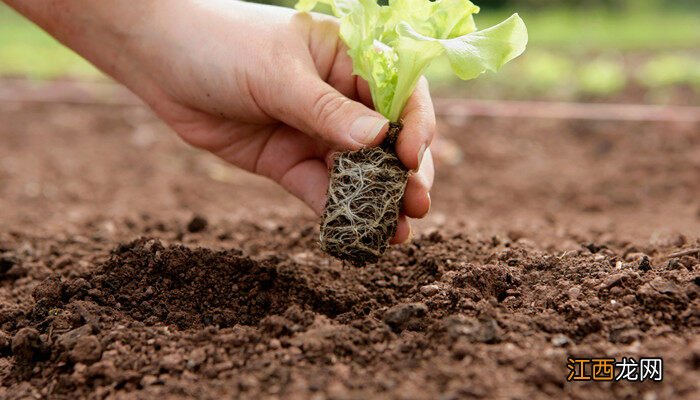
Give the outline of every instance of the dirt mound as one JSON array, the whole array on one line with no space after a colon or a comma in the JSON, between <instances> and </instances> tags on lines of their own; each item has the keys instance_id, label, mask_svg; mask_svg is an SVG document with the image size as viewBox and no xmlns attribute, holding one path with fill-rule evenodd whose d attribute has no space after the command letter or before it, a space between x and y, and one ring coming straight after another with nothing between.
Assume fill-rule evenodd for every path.
<instances>
[{"instance_id":1,"label":"dirt mound","mask_svg":"<svg viewBox=\"0 0 700 400\"><path fill-rule=\"evenodd\" d=\"M214 252L204 249L192 250L182 246L165 247L157 240L142 239L119 247L92 281L102 293L103 303L123 311L135 319L150 324L160 322L176 325L181 328L210 325L229 326L237 324L252 325L270 313L281 313L294 302L305 303L308 299L294 297L280 283L280 277L276 268L264 262L256 262L234 251Z\"/></svg>"},{"instance_id":2,"label":"dirt mound","mask_svg":"<svg viewBox=\"0 0 700 400\"><path fill-rule=\"evenodd\" d=\"M65 282L57 276L50 277L35 289L33 296L37 302L33 314L46 315L53 308L62 306L61 302L88 299L150 325L162 323L176 326L181 329L215 326L254 325L269 314L281 315L292 306L315 311L333 317L350 309L357 298L332 290L324 291L329 286L304 276L285 262L273 264L270 260L256 261L236 250L217 251L201 248L190 248L179 245L165 247L156 239L142 238L120 246L113 251L109 260L85 276Z\"/></svg>"},{"instance_id":3,"label":"dirt mound","mask_svg":"<svg viewBox=\"0 0 700 400\"><path fill-rule=\"evenodd\" d=\"M176 245L166 246L156 239L142 238L116 247L105 261L72 278L52 274L33 289L34 306L26 312L2 307L14 320L5 319L5 352L16 357L8 382L38 379L35 367L60 378L52 394L101 393L116 385L126 391L144 390L148 393L179 393L178 380L189 373L216 384L206 395L238 394L253 397L277 393L308 393L309 387L330 388L343 378L351 385L363 382L372 394L387 390L395 397L409 390L399 377L411 370L420 389L416 396L426 398L437 391L479 397L499 392L498 380L489 371L497 366L524 390L560 394L565 390L565 357L570 354L659 355L668 358L667 374L676 378L675 395L682 396L693 391L692 379L681 374L685 368L696 369L700 350L681 353L674 352L675 340L685 340L692 349L700 322L699 259L694 256L664 257L680 249L674 247L646 249L652 256L631 253L631 246L584 244L576 252L554 255L510 239L476 240L462 235L446 236L435 233L418 239L379 264L360 269L333 264L321 269L313 261L324 257L313 255L256 259L235 250L220 251ZM248 240L278 242L286 233L266 234L257 229ZM529 372L535 359L542 363L542 376ZM415 370L420 363L441 366L439 371ZM290 386L289 367L304 388ZM325 369L339 364L353 373ZM662 338L672 332L679 336L670 342ZM454 384L468 379L469 387ZM604 393L589 387L589 393ZM453 382L444 388L439 382Z\"/></svg>"}]
</instances>

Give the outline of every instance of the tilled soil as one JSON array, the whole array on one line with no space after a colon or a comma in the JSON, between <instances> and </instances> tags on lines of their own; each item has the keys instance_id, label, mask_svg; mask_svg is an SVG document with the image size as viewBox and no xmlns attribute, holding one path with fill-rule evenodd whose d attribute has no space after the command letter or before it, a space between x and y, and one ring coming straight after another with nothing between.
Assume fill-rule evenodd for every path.
<instances>
[{"instance_id":1,"label":"tilled soil","mask_svg":"<svg viewBox=\"0 0 700 400\"><path fill-rule=\"evenodd\" d=\"M432 215L417 224L417 237L409 244L393 247L379 263L359 269L324 256L318 247L318 221L298 202L265 180L229 168L211 156L186 147L142 108L71 106L0 106L0 398L306 398L325 399L597 398L692 399L700 392L700 128L694 125L496 120L442 121ZM567 382L566 357L664 357L664 382Z\"/></svg>"}]
</instances>

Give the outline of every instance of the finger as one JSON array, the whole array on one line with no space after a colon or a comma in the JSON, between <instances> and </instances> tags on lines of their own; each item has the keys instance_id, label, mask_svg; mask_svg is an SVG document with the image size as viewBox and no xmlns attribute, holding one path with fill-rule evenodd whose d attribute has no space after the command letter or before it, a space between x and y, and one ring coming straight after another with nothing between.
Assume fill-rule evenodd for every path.
<instances>
[{"instance_id":1,"label":"finger","mask_svg":"<svg viewBox=\"0 0 700 400\"><path fill-rule=\"evenodd\" d=\"M284 126L273 131L254 134L237 141L215 152L218 156L231 163L252 172L269 178L280 184L291 193L305 202L319 215L322 211L325 201L328 182L328 171L324 159L328 149L316 140L292 128Z\"/></svg>"},{"instance_id":2,"label":"finger","mask_svg":"<svg viewBox=\"0 0 700 400\"><path fill-rule=\"evenodd\" d=\"M347 54L347 47L341 40L337 45L328 76L325 80L333 87L345 96L356 101L359 98L358 93L356 76L353 75L353 70L352 61Z\"/></svg>"},{"instance_id":3,"label":"finger","mask_svg":"<svg viewBox=\"0 0 700 400\"><path fill-rule=\"evenodd\" d=\"M427 149L431 142L436 130L436 124L433 106L428 87L427 80L422 77L404 109L404 113L402 117L403 128L398 138L396 146L397 152L403 164L408 168L413 170L417 170Z\"/></svg>"},{"instance_id":4,"label":"finger","mask_svg":"<svg viewBox=\"0 0 700 400\"><path fill-rule=\"evenodd\" d=\"M424 159L418 171L410 176L408 180L403 200L403 211L409 218L423 218L429 212L431 205L430 191L434 180L434 167L432 155L429 147L425 153Z\"/></svg>"},{"instance_id":5,"label":"finger","mask_svg":"<svg viewBox=\"0 0 700 400\"><path fill-rule=\"evenodd\" d=\"M357 94L360 101L361 102L368 107L374 109L374 106L369 85L362 77L356 76L356 82Z\"/></svg>"},{"instance_id":6,"label":"finger","mask_svg":"<svg viewBox=\"0 0 700 400\"><path fill-rule=\"evenodd\" d=\"M330 146L338 150L355 150L368 146L378 145L383 139L388 129L388 120L375 111L358 102L352 100L342 94L317 76L308 73L306 78L300 76L294 78L274 102L278 104L273 113L276 118L318 139L322 140Z\"/></svg>"},{"instance_id":7,"label":"finger","mask_svg":"<svg viewBox=\"0 0 700 400\"><path fill-rule=\"evenodd\" d=\"M326 194L329 182L328 172L324 162L319 159L307 159L295 165L280 179L279 183L288 191L293 195L305 202L318 216L322 215L323 210L326 202Z\"/></svg>"},{"instance_id":8,"label":"finger","mask_svg":"<svg viewBox=\"0 0 700 400\"><path fill-rule=\"evenodd\" d=\"M400 215L396 232L394 236L390 242L393 245L398 244L402 244L408 242L412 237L412 233L410 224L408 220L405 215Z\"/></svg>"},{"instance_id":9,"label":"finger","mask_svg":"<svg viewBox=\"0 0 700 400\"><path fill-rule=\"evenodd\" d=\"M328 169L330 170L333 166L337 152L332 151L328 151L324 156L324 160Z\"/></svg>"}]
</instances>

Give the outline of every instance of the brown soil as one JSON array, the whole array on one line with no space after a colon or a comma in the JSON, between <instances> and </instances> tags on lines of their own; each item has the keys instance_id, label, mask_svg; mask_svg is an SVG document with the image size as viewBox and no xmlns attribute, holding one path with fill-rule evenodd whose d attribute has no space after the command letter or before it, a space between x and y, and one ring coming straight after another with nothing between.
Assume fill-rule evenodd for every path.
<instances>
[{"instance_id":1,"label":"brown soil","mask_svg":"<svg viewBox=\"0 0 700 400\"><path fill-rule=\"evenodd\" d=\"M700 166L700 126L686 125L502 120L440 121L440 130L454 145L442 143L431 216L419 223L413 243L391 248L378 264L354 269L324 255L319 248L317 220L298 202L267 181L225 166L213 157L182 144L144 109L79 106L0 106L0 398L233 398L520 398L696 398L700 389L700 251ZM636 383L566 382L566 356L664 357L664 381Z\"/></svg>"}]
</instances>

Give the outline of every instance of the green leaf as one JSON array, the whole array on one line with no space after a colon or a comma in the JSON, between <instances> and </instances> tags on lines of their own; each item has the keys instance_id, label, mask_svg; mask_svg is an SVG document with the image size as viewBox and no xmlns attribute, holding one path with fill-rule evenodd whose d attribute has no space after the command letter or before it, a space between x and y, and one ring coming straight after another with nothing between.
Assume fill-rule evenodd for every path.
<instances>
[{"instance_id":1,"label":"green leaf","mask_svg":"<svg viewBox=\"0 0 700 400\"><path fill-rule=\"evenodd\" d=\"M524 52L527 42L527 30L524 23L517 13L508 19L493 27L454 38L441 40L425 36L417 32L407 23L400 23L399 28L400 33L417 41L438 42L443 46L454 72L463 80L473 79L487 71L496 71L509 61L519 56Z\"/></svg>"},{"instance_id":2,"label":"green leaf","mask_svg":"<svg viewBox=\"0 0 700 400\"><path fill-rule=\"evenodd\" d=\"M296 9L303 12L309 12L315 8L319 4L325 4L330 6L333 11L334 15L339 17L343 15L350 13L355 7L358 2L357 0L299 0L295 6L295 10Z\"/></svg>"},{"instance_id":3,"label":"green leaf","mask_svg":"<svg viewBox=\"0 0 700 400\"><path fill-rule=\"evenodd\" d=\"M368 82L376 110L393 121L398 121L406 104L423 72L433 59L444 55L448 58L455 74L462 79L473 79L487 71L495 71L523 52L527 43L527 30L521 18L516 14L498 25L481 31L477 30L473 15L479 13L479 7L466 0L390 0L389 6L379 6L375 0L300 0L295 7L301 11L310 11L319 3L329 5L336 16L340 18L340 36L349 48L348 53L353 62L353 72Z\"/></svg>"},{"instance_id":4,"label":"green leaf","mask_svg":"<svg viewBox=\"0 0 700 400\"><path fill-rule=\"evenodd\" d=\"M396 50L398 57L398 63L397 68L399 72L390 107L388 112L382 112L386 117L392 121L398 121L407 102L414 90L423 72L432 60L442 54L445 51L439 43L428 41L416 41L406 38L400 38L396 46Z\"/></svg>"}]
</instances>

